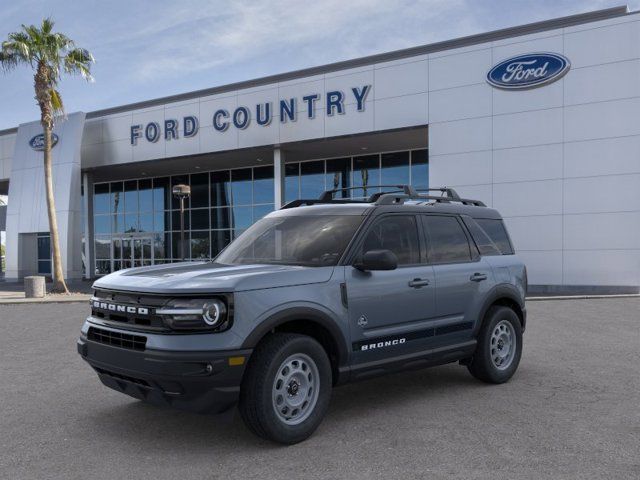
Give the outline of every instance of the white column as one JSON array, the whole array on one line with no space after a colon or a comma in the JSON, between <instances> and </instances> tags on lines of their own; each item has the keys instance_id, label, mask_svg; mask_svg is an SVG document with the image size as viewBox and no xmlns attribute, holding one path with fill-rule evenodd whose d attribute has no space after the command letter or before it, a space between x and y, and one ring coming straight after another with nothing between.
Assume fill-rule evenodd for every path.
<instances>
[{"instance_id":1,"label":"white column","mask_svg":"<svg viewBox=\"0 0 640 480\"><path fill-rule=\"evenodd\" d=\"M285 163L284 152L279 148L274 148L274 155L273 159L274 169L274 206L277 211L279 209L285 204Z\"/></svg>"},{"instance_id":2,"label":"white column","mask_svg":"<svg viewBox=\"0 0 640 480\"><path fill-rule=\"evenodd\" d=\"M93 215L92 200L93 184L89 179L89 175L85 172L82 177L84 196L83 195L84 227L84 270L83 275L85 279L90 279L92 274L95 270L93 266L93 257L92 253L93 249L93 236L92 223Z\"/></svg>"}]
</instances>

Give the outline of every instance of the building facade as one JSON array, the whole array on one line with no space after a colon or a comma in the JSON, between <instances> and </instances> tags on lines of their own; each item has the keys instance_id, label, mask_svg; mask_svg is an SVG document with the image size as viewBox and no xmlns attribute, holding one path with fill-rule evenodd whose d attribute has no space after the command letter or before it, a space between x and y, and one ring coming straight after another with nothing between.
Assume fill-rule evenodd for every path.
<instances>
[{"instance_id":1,"label":"building facade","mask_svg":"<svg viewBox=\"0 0 640 480\"><path fill-rule=\"evenodd\" d=\"M420 188L447 186L501 210L518 253L527 264L530 284L540 290L637 292L640 281L640 15L621 7L561 18L365 58L95 112L72 114L55 129L57 143L53 150L56 205L62 240L64 270L70 278L93 278L121 268L182 260L183 248L187 259L209 259L261 216L295 198L315 198L327 188L360 187L346 194L361 198L379 190L374 185L408 183ZM0 132L0 194L9 192L6 213L7 262L6 279L17 279L29 274L51 272L38 122ZM184 245L181 240L179 203L170 193L175 184L190 184L192 194L186 205Z\"/></svg>"}]
</instances>

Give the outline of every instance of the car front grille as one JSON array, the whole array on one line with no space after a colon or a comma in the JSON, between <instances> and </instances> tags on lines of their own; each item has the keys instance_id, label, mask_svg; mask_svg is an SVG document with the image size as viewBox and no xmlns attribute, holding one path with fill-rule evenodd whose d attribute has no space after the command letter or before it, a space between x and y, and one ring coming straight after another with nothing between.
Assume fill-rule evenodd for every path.
<instances>
[{"instance_id":1,"label":"car front grille","mask_svg":"<svg viewBox=\"0 0 640 480\"><path fill-rule=\"evenodd\" d=\"M155 314L155 310L163 306L168 299L161 297L146 295L141 295L130 293L112 292L104 290L96 290L91 301L91 315L96 318L129 326L136 329L161 331L168 330L161 317Z\"/></svg>"},{"instance_id":2,"label":"car front grille","mask_svg":"<svg viewBox=\"0 0 640 480\"><path fill-rule=\"evenodd\" d=\"M116 347L133 350L144 351L146 347L146 342L147 338L145 336L128 334L94 327L90 327L87 336L89 340L99 343Z\"/></svg>"}]
</instances>

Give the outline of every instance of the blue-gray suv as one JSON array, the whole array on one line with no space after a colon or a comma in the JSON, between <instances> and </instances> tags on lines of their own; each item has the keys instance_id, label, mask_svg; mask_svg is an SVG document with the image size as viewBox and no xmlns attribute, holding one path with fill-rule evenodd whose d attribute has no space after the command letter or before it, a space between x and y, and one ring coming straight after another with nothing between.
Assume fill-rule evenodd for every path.
<instances>
[{"instance_id":1,"label":"blue-gray suv","mask_svg":"<svg viewBox=\"0 0 640 480\"><path fill-rule=\"evenodd\" d=\"M247 426L258 435L285 444L300 443L314 432L327 411L333 386L390 372L457 362L466 366L473 376L488 383L503 383L511 378L519 364L526 321L525 298L527 283L525 266L516 256L500 214L478 201L460 198L452 188L418 192L409 185L375 187L375 194L361 200L349 198L348 189L326 191L319 199L295 201L259 220L210 262L190 262L121 270L95 281L90 315L82 327L77 349L106 386L151 403L206 413L228 412L237 404Z\"/></svg>"}]
</instances>

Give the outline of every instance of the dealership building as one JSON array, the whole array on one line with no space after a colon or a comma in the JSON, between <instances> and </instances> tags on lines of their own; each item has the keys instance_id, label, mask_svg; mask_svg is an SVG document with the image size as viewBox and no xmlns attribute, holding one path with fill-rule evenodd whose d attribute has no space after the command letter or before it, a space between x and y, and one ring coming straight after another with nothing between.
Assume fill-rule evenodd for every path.
<instances>
[{"instance_id":1,"label":"dealership building","mask_svg":"<svg viewBox=\"0 0 640 480\"><path fill-rule=\"evenodd\" d=\"M190 259L210 259L256 220L294 198L317 198L326 188L361 187L345 194L360 198L378 191L378 184L412 184L417 188L452 187L463 197L477 199L499 210L506 220L516 251L527 264L530 285L550 291L637 292L640 285L640 14L617 7L267 77L88 113L72 113L55 127L53 155L54 185L64 271L69 279L94 278L122 268L181 261L180 205L170 192L175 184L188 184L192 191L185 208L185 254ZM33 122L0 132L0 195L8 195L8 204L0 210L0 228L6 232L6 281L52 272L39 122Z\"/></svg>"}]
</instances>

